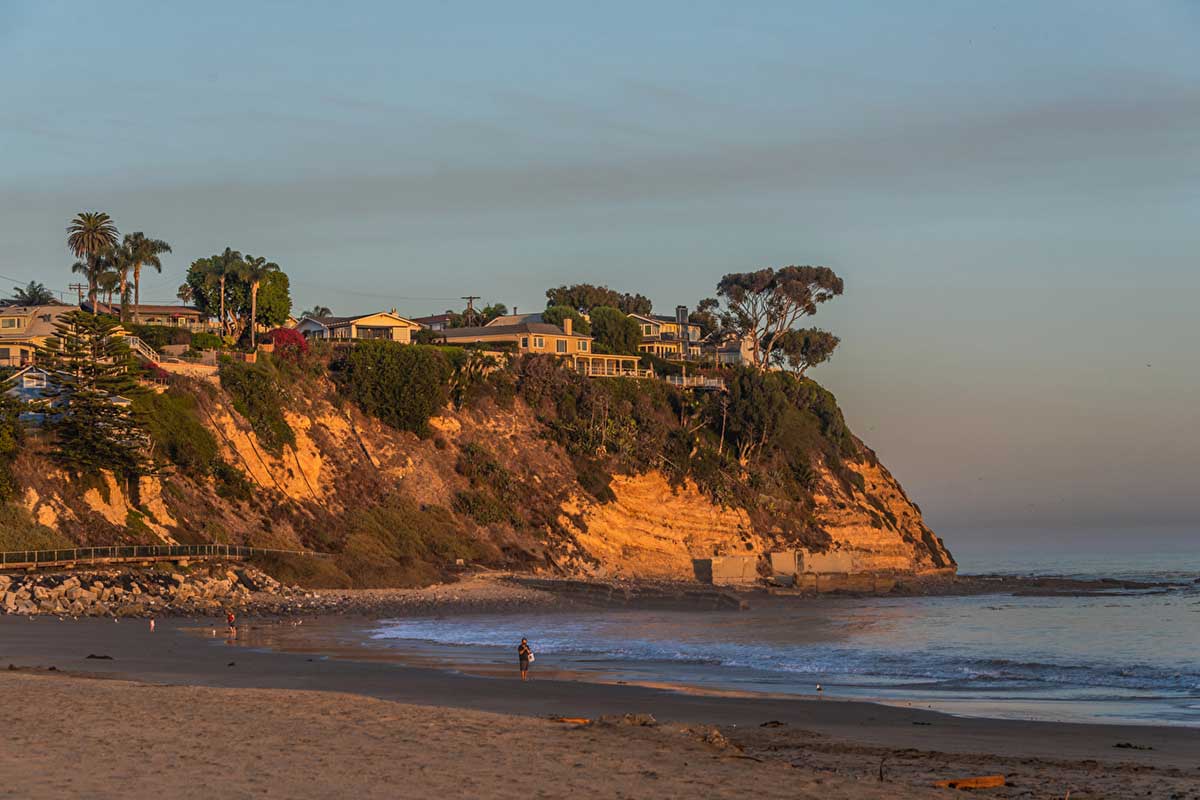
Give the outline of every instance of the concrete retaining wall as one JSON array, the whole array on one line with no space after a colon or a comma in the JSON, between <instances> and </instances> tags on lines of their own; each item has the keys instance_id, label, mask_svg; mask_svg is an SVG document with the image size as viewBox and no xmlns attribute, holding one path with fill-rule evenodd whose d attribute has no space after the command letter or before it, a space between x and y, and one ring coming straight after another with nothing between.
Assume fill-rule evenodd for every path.
<instances>
[{"instance_id":1,"label":"concrete retaining wall","mask_svg":"<svg viewBox=\"0 0 1200 800\"><path fill-rule=\"evenodd\" d=\"M699 581L716 585L743 585L756 583L759 579L757 568L758 556L725 556L708 559L694 559L693 564L695 576Z\"/></svg>"}]
</instances>

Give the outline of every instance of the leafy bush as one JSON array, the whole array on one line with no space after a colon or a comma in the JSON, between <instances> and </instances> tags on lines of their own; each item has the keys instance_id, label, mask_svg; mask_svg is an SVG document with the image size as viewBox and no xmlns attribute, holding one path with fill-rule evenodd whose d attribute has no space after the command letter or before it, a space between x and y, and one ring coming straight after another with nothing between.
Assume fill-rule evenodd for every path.
<instances>
[{"instance_id":1,"label":"leafy bush","mask_svg":"<svg viewBox=\"0 0 1200 800\"><path fill-rule=\"evenodd\" d=\"M407 345L381 340L368 340L355 343L342 361L333 365L335 379L343 393L349 397L365 412L395 428L423 435L428 434L428 420L444 408L449 400L449 382L452 372L449 358L438 348L420 345Z\"/></svg>"},{"instance_id":2,"label":"leafy bush","mask_svg":"<svg viewBox=\"0 0 1200 800\"><path fill-rule=\"evenodd\" d=\"M597 352L606 352L616 354L637 354L642 335L641 326L637 321L616 308L601 306L591 310L591 331L597 345L603 348Z\"/></svg>"},{"instance_id":3,"label":"leafy bush","mask_svg":"<svg viewBox=\"0 0 1200 800\"><path fill-rule=\"evenodd\" d=\"M253 491L253 485L243 472L237 468L220 459L213 459L211 466L211 471L215 484L215 490L218 496L235 501L249 501Z\"/></svg>"},{"instance_id":4,"label":"leafy bush","mask_svg":"<svg viewBox=\"0 0 1200 800\"><path fill-rule=\"evenodd\" d=\"M190 344L194 350L218 350L222 348L223 343L220 337L216 334L205 332L196 332L191 335Z\"/></svg>"},{"instance_id":5,"label":"leafy bush","mask_svg":"<svg viewBox=\"0 0 1200 800\"><path fill-rule=\"evenodd\" d=\"M19 488L11 469L12 462L20 451L24 440L23 430L19 418L22 404L2 393L7 387L0 380L0 503L4 503L17 494Z\"/></svg>"},{"instance_id":6,"label":"leafy bush","mask_svg":"<svg viewBox=\"0 0 1200 800\"><path fill-rule=\"evenodd\" d=\"M178 389L172 389L162 393L148 393L134 398L134 408L142 420L157 450L171 462L186 472L198 475L209 473L218 451L217 442L211 433L201 424L195 397Z\"/></svg>"},{"instance_id":7,"label":"leafy bush","mask_svg":"<svg viewBox=\"0 0 1200 800\"><path fill-rule=\"evenodd\" d=\"M73 543L60 533L35 522L24 508L17 505L0 505L0 550L51 549L75 547Z\"/></svg>"},{"instance_id":8,"label":"leafy bush","mask_svg":"<svg viewBox=\"0 0 1200 800\"><path fill-rule=\"evenodd\" d=\"M295 435L283 415L282 390L269 359L263 358L254 363L249 363L226 360L220 365L219 372L221 385L233 399L235 408L250 424L265 450L276 456L281 454L285 446L295 446Z\"/></svg>"},{"instance_id":9,"label":"leafy bush","mask_svg":"<svg viewBox=\"0 0 1200 800\"><path fill-rule=\"evenodd\" d=\"M168 345L192 345L192 333L185 328L161 325L139 324L131 324L126 326L129 331L154 349L159 350Z\"/></svg>"},{"instance_id":10,"label":"leafy bush","mask_svg":"<svg viewBox=\"0 0 1200 800\"><path fill-rule=\"evenodd\" d=\"M293 329L279 328L270 332L268 336L274 347L275 357L285 361L298 362L307 357L310 351L309 343L302 333Z\"/></svg>"}]
</instances>

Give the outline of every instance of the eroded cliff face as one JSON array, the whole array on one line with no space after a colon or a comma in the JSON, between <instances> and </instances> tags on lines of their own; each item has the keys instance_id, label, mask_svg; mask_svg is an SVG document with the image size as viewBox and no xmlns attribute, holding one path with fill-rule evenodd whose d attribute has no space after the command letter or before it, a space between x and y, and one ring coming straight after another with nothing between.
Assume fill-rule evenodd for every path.
<instances>
[{"instance_id":1,"label":"eroded cliff face","mask_svg":"<svg viewBox=\"0 0 1200 800\"><path fill-rule=\"evenodd\" d=\"M225 495L212 477L199 478L170 472L141 479L137 487L124 486L110 474L85 484L71 481L42 455L26 453L18 463L26 487L23 503L34 519L82 544L236 542L283 549L337 549L355 512L400 497L424 507L455 508L456 497L474 486L456 465L468 446L483 447L503 465L509 487L505 503L521 503L527 525L506 521L482 523L456 510L462 534L486 543L496 565L575 576L692 580L694 559L717 556L759 554L796 545L741 509L718 506L692 482L674 483L658 471L612 477L610 500L600 502L579 484L571 458L547 436L533 414L519 399L511 409L488 408L435 417L426 439L387 427L348 404L332 402L332 386L321 391L292 402L286 417L297 443L272 456L219 388L199 390L201 421L214 433L222 459L245 475L250 491L242 500ZM823 540L816 547L850 553L857 571L916 572L953 569L954 560L891 475L864 446L864 459L845 463L861 480L848 482L820 463L811 499L813 526Z\"/></svg>"}]
</instances>

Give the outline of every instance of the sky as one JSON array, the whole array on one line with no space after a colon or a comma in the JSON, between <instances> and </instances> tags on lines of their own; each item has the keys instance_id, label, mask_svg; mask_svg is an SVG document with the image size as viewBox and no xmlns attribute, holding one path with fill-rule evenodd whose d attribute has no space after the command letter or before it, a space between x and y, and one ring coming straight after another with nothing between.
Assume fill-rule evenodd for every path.
<instances>
[{"instance_id":1,"label":"sky","mask_svg":"<svg viewBox=\"0 0 1200 800\"><path fill-rule=\"evenodd\" d=\"M78 210L105 209L123 231L140 230L173 243L163 273L144 280L143 299L170 302L190 261L229 247L270 257L289 273L298 310L320 303L344 314L394 307L413 316L460 306L463 294L534 311L549 286L586 281L649 295L661 310L709 296L723 273L791 264L824 264L844 277L847 291L813 320L843 338L834 360L811 374L837 394L852 428L876 450L952 548L1154 536L1173 545L1200 544L1200 321L1200 3L1190 1L961 3L567 2L522 3L76 2L0 0L0 286L37 279L60 291L71 281L63 227Z\"/></svg>"}]
</instances>

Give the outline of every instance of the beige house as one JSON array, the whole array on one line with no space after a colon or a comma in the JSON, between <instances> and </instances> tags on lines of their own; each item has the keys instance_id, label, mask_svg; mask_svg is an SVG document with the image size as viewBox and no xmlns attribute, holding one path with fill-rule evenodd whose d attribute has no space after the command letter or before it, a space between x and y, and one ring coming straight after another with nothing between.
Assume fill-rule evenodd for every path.
<instances>
[{"instance_id":1,"label":"beige house","mask_svg":"<svg viewBox=\"0 0 1200 800\"><path fill-rule=\"evenodd\" d=\"M525 321L512 324L490 324L486 326L466 328L449 328L439 332L445 342L454 345L483 344L510 344L519 354L542 354L553 355L569 360L573 368L585 375L616 377L652 377L652 371L640 369L638 356L594 353L592 337L573 333L573 320L565 318L561 327L538 321Z\"/></svg>"},{"instance_id":2,"label":"beige house","mask_svg":"<svg viewBox=\"0 0 1200 800\"><path fill-rule=\"evenodd\" d=\"M195 307L182 305L160 304L141 304L136 307L137 323L142 324L183 328L193 332L199 332L215 330L217 323ZM98 301L95 306L96 312L120 318L122 313L122 305L118 303L109 304ZM129 311L129 322L133 322L135 310L131 304ZM81 307L87 311L93 310L90 302L85 301Z\"/></svg>"},{"instance_id":3,"label":"beige house","mask_svg":"<svg viewBox=\"0 0 1200 800\"><path fill-rule=\"evenodd\" d=\"M42 306L10 306L0 307L0 367L22 367L32 363L37 349L44 346L47 339L54 335L54 324L58 318L77 308L75 306L61 305Z\"/></svg>"},{"instance_id":4,"label":"beige house","mask_svg":"<svg viewBox=\"0 0 1200 800\"><path fill-rule=\"evenodd\" d=\"M412 334L421 327L418 323L398 315L394 308L390 311L357 316L323 317L303 317L294 328L309 338L343 340L381 339L410 344Z\"/></svg>"},{"instance_id":5,"label":"beige house","mask_svg":"<svg viewBox=\"0 0 1200 800\"><path fill-rule=\"evenodd\" d=\"M669 360L687 360L701 357L700 327L688 321L688 308L682 305L677 307L675 316L632 314L628 315L640 324L642 333L642 339L638 350Z\"/></svg>"}]
</instances>

